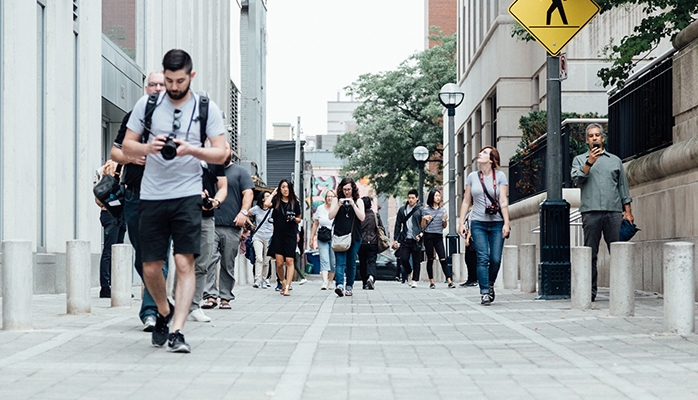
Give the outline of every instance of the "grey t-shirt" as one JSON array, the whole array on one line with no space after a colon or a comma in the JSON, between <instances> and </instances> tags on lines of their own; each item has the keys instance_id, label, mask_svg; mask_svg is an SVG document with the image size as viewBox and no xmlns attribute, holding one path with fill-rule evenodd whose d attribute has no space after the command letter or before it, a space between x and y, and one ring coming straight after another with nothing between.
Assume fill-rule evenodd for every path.
<instances>
[{"instance_id":1,"label":"grey t-shirt","mask_svg":"<svg viewBox=\"0 0 698 400\"><path fill-rule=\"evenodd\" d=\"M470 186L473 203L473 208L470 216L470 220L483 221L504 221L499 213L492 215L485 213L485 207L493 204L484 193L482 187L479 177L479 171L474 171L466 178L466 185ZM500 192L502 186L508 186L508 181L506 175L501 171L495 169L497 178L496 196L494 193L492 177L484 178L484 183L491 197L498 201Z\"/></svg>"},{"instance_id":2,"label":"grey t-shirt","mask_svg":"<svg viewBox=\"0 0 698 400\"><path fill-rule=\"evenodd\" d=\"M165 200L200 195L202 191L201 169L199 160L190 155L178 156L171 160L165 160L160 153L147 155L145 168L141 185L140 200ZM154 141L155 136L166 135L174 132L177 138L184 140L196 147L201 147L199 116L199 96L192 93L189 99L179 108L182 112L179 120L181 127L173 132L174 112L175 108L164 91L158 99L158 104L153 113L151 128L152 133L148 137L148 142ZM226 133L220 110L213 101L209 101L209 106L206 133L209 138L221 135ZM144 133L144 118L148 95L141 97L136 104L127 125L128 129L140 135Z\"/></svg>"},{"instance_id":3,"label":"grey t-shirt","mask_svg":"<svg viewBox=\"0 0 698 400\"><path fill-rule=\"evenodd\" d=\"M424 230L425 233L435 233L439 234L443 233L443 215L447 212L445 208L441 207L435 209L429 206L424 206L422 209L422 216L429 215L433 217L432 221L426 223L428 224Z\"/></svg>"},{"instance_id":4,"label":"grey t-shirt","mask_svg":"<svg viewBox=\"0 0 698 400\"><path fill-rule=\"evenodd\" d=\"M228 190L226 200L221 204L219 208L215 209L215 225L220 226L235 227L235 218L241 209L242 191L249 189L254 190L254 184L251 176L248 171L236 164L230 164L225 169L228 185Z\"/></svg>"},{"instance_id":5,"label":"grey t-shirt","mask_svg":"<svg viewBox=\"0 0 698 400\"><path fill-rule=\"evenodd\" d=\"M266 240L271 238L273 233L273 220L271 216L273 209L269 208L265 210L260 207L261 206L256 205L249 210L251 215L255 215L255 225L257 226L257 230L254 237L257 238ZM262 220L264 222L261 226ZM265 218L268 212L268 216Z\"/></svg>"}]
</instances>

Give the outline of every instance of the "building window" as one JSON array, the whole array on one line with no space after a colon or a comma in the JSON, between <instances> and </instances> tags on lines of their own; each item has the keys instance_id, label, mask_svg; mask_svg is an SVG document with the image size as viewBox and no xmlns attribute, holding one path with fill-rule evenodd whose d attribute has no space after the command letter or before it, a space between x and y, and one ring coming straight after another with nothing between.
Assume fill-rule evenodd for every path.
<instances>
[{"instance_id":1,"label":"building window","mask_svg":"<svg viewBox=\"0 0 698 400\"><path fill-rule=\"evenodd\" d=\"M136 14L136 0L102 0L102 33L116 45L128 56L135 61L137 45L136 28L137 21Z\"/></svg>"}]
</instances>

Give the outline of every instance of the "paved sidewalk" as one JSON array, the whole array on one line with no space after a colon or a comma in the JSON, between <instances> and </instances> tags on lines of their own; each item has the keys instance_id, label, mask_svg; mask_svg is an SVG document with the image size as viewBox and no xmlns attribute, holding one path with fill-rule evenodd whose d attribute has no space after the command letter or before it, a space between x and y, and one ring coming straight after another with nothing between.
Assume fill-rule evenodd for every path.
<instances>
[{"instance_id":1,"label":"paved sidewalk","mask_svg":"<svg viewBox=\"0 0 698 400\"><path fill-rule=\"evenodd\" d=\"M635 318L609 317L607 292L601 292L591 312L571 311L569 301L533 301L535 295L499 289L493 306L480 306L476 288L447 289L443 283L434 291L423 286L414 290L395 282L378 282L376 291L357 290L353 297L337 298L332 291L321 291L318 280L301 286L296 283L290 298L273 291L238 286L231 310L207 310L211 323L188 322L184 333L192 348L192 354L172 354L150 345L150 334L142 333L135 299L132 308L110 308L110 299L98 299L94 290L92 315L65 316L65 295L34 295L34 330L29 332L0 332L0 399L395 399L685 399L698 398L698 336L683 337L663 334L662 301L658 296L637 294Z\"/></svg>"}]
</instances>

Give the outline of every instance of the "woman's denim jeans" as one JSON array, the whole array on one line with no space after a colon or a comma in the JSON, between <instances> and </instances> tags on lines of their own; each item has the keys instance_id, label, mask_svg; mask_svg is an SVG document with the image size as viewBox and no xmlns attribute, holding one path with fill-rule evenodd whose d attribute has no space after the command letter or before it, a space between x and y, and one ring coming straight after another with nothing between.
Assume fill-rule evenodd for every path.
<instances>
[{"instance_id":1,"label":"woman's denim jeans","mask_svg":"<svg viewBox=\"0 0 698 400\"><path fill-rule=\"evenodd\" d=\"M344 285L345 272L346 274L346 289L352 289L354 284L356 272L356 260L358 251L362 243L360 239L358 242L353 242L348 251L344 252L335 252L336 262L336 273L335 278L336 286L340 286Z\"/></svg>"},{"instance_id":2,"label":"woman's denim jeans","mask_svg":"<svg viewBox=\"0 0 698 400\"><path fill-rule=\"evenodd\" d=\"M323 242L318 240L318 244L320 267L320 271L328 271L334 273L335 271L335 254L332 249L331 242Z\"/></svg>"},{"instance_id":3,"label":"woman's denim jeans","mask_svg":"<svg viewBox=\"0 0 698 400\"><path fill-rule=\"evenodd\" d=\"M480 221L472 220L471 225L472 238L474 242L477 255L477 276L481 294L487 294L489 291L489 286L494 284L500 268L504 241L502 235L503 221Z\"/></svg>"}]
</instances>

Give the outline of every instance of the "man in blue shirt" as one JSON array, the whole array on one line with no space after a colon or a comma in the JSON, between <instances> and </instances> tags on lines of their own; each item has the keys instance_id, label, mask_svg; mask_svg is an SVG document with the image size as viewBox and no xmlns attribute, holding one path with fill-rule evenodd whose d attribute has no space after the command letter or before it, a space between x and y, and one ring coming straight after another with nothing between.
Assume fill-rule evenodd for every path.
<instances>
[{"instance_id":1,"label":"man in blue shirt","mask_svg":"<svg viewBox=\"0 0 698 400\"><path fill-rule=\"evenodd\" d=\"M582 223L584 235L584 245L592 248L592 301L595 301L597 290L597 256L602 232L610 253L610 243L619 241L620 228L623 218L633 224L634 220L631 209L632 200L622 162L618 157L604 150L603 145L605 136L601 125L593 123L586 126L586 142L591 150L574 158L571 171L572 180L581 189L581 200L579 210L582 215Z\"/></svg>"}]
</instances>

